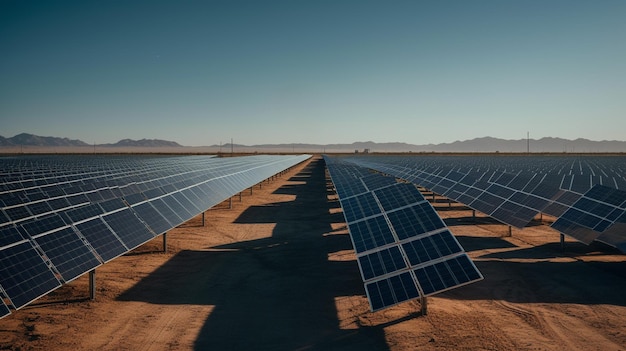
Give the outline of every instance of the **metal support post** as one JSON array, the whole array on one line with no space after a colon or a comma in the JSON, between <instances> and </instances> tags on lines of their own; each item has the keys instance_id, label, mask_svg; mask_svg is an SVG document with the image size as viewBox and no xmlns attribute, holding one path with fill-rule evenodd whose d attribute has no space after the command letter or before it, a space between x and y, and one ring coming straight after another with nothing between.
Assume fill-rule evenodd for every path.
<instances>
[{"instance_id":1,"label":"metal support post","mask_svg":"<svg viewBox=\"0 0 626 351\"><path fill-rule=\"evenodd\" d=\"M166 253L167 253L167 232L163 234L163 252Z\"/></svg>"},{"instance_id":2,"label":"metal support post","mask_svg":"<svg viewBox=\"0 0 626 351\"><path fill-rule=\"evenodd\" d=\"M205 212L202 212L202 227L206 226L205 225Z\"/></svg>"},{"instance_id":3,"label":"metal support post","mask_svg":"<svg viewBox=\"0 0 626 351\"><path fill-rule=\"evenodd\" d=\"M565 249L565 235L562 233L560 233L560 243L561 251L564 251Z\"/></svg>"},{"instance_id":4,"label":"metal support post","mask_svg":"<svg viewBox=\"0 0 626 351\"><path fill-rule=\"evenodd\" d=\"M448 204L449 206L447 207L451 208L451 201L452 203L451 199L448 198Z\"/></svg>"},{"instance_id":5,"label":"metal support post","mask_svg":"<svg viewBox=\"0 0 626 351\"><path fill-rule=\"evenodd\" d=\"M232 197L230 197L229 202L229 209L232 209L233 208L233 204Z\"/></svg>"},{"instance_id":6,"label":"metal support post","mask_svg":"<svg viewBox=\"0 0 626 351\"><path fill-rule=\"evenodd\" d=\"M426 316L427 314L427 297L423 296L421 298L421 314L422 316Z\"/></svg>"},{"instance_id":7,"label":"metal support post","mask_svg":"<svg viewBox=\"0 0 626 351\"><path fill-rule=\"evenodd\" d=\"M90 272L89 270L89 290L90 300L95 300L96 294L96 275L95 277L96 272L95 270L91 270Z\"/></svg>"},{"instance_id":8,"label":"metal support post","mask_svg":"<svg viewBox=\"0 0 626 351\"><path fill-rule=\"evenodd\" d=\"M472 217L474 221L476 218L476 210L472 209Z\"/></svg>"},{"instance_id":9,"label":"metal support post","mask_svg":"<svg viewBox=\"0 0 626 351\"><path fill-rule=\"evenodd\" d=\"M512 237L512 226L509 225L508 228L508 235L506 236L511 237Z\"/></svg>"},{"instance_id":10,"label":"metal support post","mask_svg":"<svg viewBox=\"0 0 626 351\"><path fill-rule=\"evenodd\" d=\"M242 201L242 192L239 193L239 199L241 203Z\"/></svg>"}]
</instances>

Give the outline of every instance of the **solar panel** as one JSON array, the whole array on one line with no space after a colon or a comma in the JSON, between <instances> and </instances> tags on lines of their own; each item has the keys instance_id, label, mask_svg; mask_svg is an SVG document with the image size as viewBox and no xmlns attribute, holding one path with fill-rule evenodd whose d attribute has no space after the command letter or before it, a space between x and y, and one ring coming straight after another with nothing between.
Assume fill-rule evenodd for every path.
<instances>
[{"instance_id":1,"label":"solar panel","mask_svg":"<svg viewBox=\"0 0 626 351\"><path fill-rule=\"evenodd\" d=\"M382 214L375 217L360 221L348 224L348 226L353 242L354 247L357 253L359 253L370 250L383 246L394 243L395 240L390 228Z\"/></svg>"},{"instance_id":2,"label":"solar panel","mask_svg":"<svg viewBox=\"0 0 626 351\"><path fill-rule=\"evenodd\" d=\"M347 223L349 223L375 215L380 214L381 210L373 193L370 192L355 196L342 200L341 204L344 211L344 215Z\"/></svg>"},{"instance_id":3,"label":"solar panel","mask_svg":"<svg viewBox=\"0 0 626 351\"><path fill-rule=\"evenodd\" d=\"M0 318L4 317L10 314L11 313L9 309L6 305L2 299L0 299Z\"/></svg>"},{"instance_id":4,"label":"solar panel","mask_svg":"<svg viewBox=\"0 0 626 351\"><path fill-rule=\"evenodd\" d=\"M81 233L95 250L102 260L103 262L107 262L116 257L121 255L129 250L104 222L101 218L97 217L85 222L76 225L77 230Z\"/></svg>"},{"instance_id":5,"label":"solar panel","mask_svg":"<svg viewBox=\"0 0 626 351\"><path fill-rule=\"evenodd\" d=\"M380 202L385 211L389 211L420 202L425 201L425 199L413 184L402 183L398 183L394 185L373 192Z\"/></svg>"},{"instance_id":6,"label":"solar panel","mask_svg":"<svg viewBox=\"0 0 626 351\"><path fill-rule=\"evenodd\" d=\"M403 240L409 238L445 227L445 225L441 218L432 208L428 202L423 202L410 207L402 208L399 210L387 213L390 222L399 240Z\"/></svg>"},{"instance_id":7,"label":"solar panel","mask_svg":"<svg viewBox=\"0 0 626 351\"><path fill-rule=\"evenodd\" d=\"M0 286L2 286L15 309L20 308L38 298L59 287L61 284L55 275L45 263L43 259L29 241L25 241L13 246L6 247L0 250Z\"/></svg>"},{"instance_id":8,"label":"solar panel","mask_svg":"<svg viewBox=\"0 0 626 351\"><path fill-rule=\"evenodd\" d=\"M588 244L597 239L621 217L622 217L626 210L620 206L626 198L626 192L600 185L596 185L581 197L556 220L551 226L555 230L572 237L586 244ZM604 237L617 235L613 232Z\"/></svg>"},{"instance_id":9,"label":"solar panel","mask_svg":"<svg viewBox=\"0 0 626 351\"><path fill-rule=\"evenodd\" d=\"M0 248L6 246L14 244L21 241L25 239L25 237L21 235L17 228L13 225L8 225L10 226L0 227Z\"/></svg>"},{"instance_id":10,"label":"solar panel","mask_svg":"<svg viewBox=\"0 0 626 351\"><path fill-rule=\"evenodd\" d=\"M64 281L68 282L102 264L97 258L92 251L82 240L70 226L39 237L34 239L61 275Z\"/></svg>"},{"instance_id":11,"label":"solar panel","mask_svg":"<svg viewBox=\"0 0 626 351\"><path fill-rule=\"evenodd\" d=\"M342 158L342 162L364 167L410 181L487 214L503 223L522 228L528 224L537 213L541 212L557 217L556 226L568 235L588 243L612 226L613 221L621 215L621 211L614 209L626 201L625 194L620 187L626 187L626 181L623 176L625 158L621 157L526 157L498 157L410 156L369 156L365 157L353 156ZM612 190L600 190L595 186L604 186ZM604 200L594 198L594 196L605 196ZM578 201L586 193L585 200ZM578 211L571 210L578 207Z\"/></svg>"},{"instance_id":12,"label":"solar panel","mask_svg":"<svg viewBox=\"0 0 626 351\"><path fill-rule=\"evenodd\" d=\"M419 293L421 288L413 270L424 269L429 265L454 260L465 253L432 206L424 198L414 185L403 183L390 184L356 196L341 196L350 193L342 190L351 187L351 182L362 183L364 171L350 172L354 167L325 157L330 175L336 189L348 226L371 309L374 311L425 295ZM471 273L471 281L483 279L476 267L471 265L475 272ZM453 282L457 285L462 285L470 282L460 277ZM445 289L455 286L448 280ZM378 169L382 172L393 172L393 170ZM428 293L435 293L440 290L435 290Z\"/></svg>"},{"instance_id":13,"label":"solar panel","mask_svg":"<svg viewBox=\"0 0 626 351\"><path fill-rule=\"evenodd\" d=\"M397 275L366 283L365 287L368 299L370 301L371 309L375 311L420 297L420 295L414 280L411 276L411 272L404 272Z\"/></svg>"},{"instance_id":14,"label":"solar panel","mask_svg":"<svg viewBox=\"0 0 626 351\"><path fill-rule=\"evenodd\" d=\"M129 209L126 209L103 216L103 219L128 248L132 249L153 238L154 238L155 234L151 232L141 220Z\"/></svg>"},{"instance_id":15,"label":"solar panel","mask_svg":"<svg viewBox=\"0 0 626 351\"><path fill-rule=\"evenodd\" d=\"M143 203L132 207L132 209L152 230L156 235L159 235L166 232L175 226L171 223L148 202Z\"/></svg>"},{"instance_id":16,"label":"solar panel","mask_svg":"<svg viewBox=\"0 0 626 351\"><path fill-rule=\"evenodd\" d=\"M483 278L473 263L466 254L463 254L444 261L418 268L413 271L422 289L425 296L433 295L437 293L445 291L451 288L461 286Z\"/></svg>"},{"instance_id":17,"label":"solar panel","mask_svg":"<svg viewBox=\"0 0 626 351\"><path fill-rule=\"evenodd\" d=\"M398 246L394 246L358 257L358 261L362 274L363 281L366 281L379 276L383 276L407 268L407 264L405 262Z\"/></svg>"}]
</instances>

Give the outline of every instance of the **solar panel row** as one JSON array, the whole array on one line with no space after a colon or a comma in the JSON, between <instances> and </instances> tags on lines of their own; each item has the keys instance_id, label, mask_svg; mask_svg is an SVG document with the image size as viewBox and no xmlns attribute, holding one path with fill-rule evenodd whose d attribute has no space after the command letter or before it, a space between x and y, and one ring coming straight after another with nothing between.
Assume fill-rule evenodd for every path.
<instances>
[{"instance_id":1,"label":"solar panel row","mask_svg":"<svg viewBox=\"0 0 626 351\"><path fill-rule=\"evenodd\" d=\"M345 163L335 158L325 157L328 169L342 206L370 305L373 312L408 300L431 295L454 287L464 285L483 278L479 272L435 211L413 184L399 183L393 178L370 172L363 168Z\"/></svg>"},{"instance_id":2,"label":"solar panel row","mask_svg":"<svg viewBox=\"0 0 626 351\"><path fill-rule=\"evenodd\" d=\"M162 234L226 199L274 175L307 159L308 155L294 156L259 156L234 158L188 157L121 157L51 156L8 158L0 158L0 293L3 303L0 307L0 317L7 306L18 309L56 288Z\"/></svg>"},{"instance_id":3,"label":"solar panel row","mask_svg":"<svg viewBox=\"0 0 626 351\"><path fill-rule=\"evenodd\" d=\"M551 227L586 244L595 240L604 242L626 252L626 234L620 230L626 197L626 179L624 175L626 161L625 157L597 157L593 158L579 157L452 157L439 156L417 157L346 157L346 161L415 183L486 214L508 225L523 228L539 213L545 213L558 218Z\"/></svg>"}]
</instances>

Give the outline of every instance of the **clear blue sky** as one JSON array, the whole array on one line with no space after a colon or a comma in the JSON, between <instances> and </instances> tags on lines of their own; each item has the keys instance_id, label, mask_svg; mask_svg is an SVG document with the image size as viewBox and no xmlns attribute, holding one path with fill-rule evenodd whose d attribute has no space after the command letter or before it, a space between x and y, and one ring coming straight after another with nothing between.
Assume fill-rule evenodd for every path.
<instances>
[{"instance_id":1,"label":"clear blue sky","mask_svg":"<svg viewBox=\"0 0 626 351\"><path fill-rule=\"evenodd\" d=\"M249 145L267 143L347 143L370 140L377 142L397 141L418 144L449 142L487 136L509 139L538 138L547 136L599 140L626 140L626 0L434 1L301 1L161 1L157 0L57 1L0 0L0 136L9 137L22 132L79 139L89 143L108 143L124 139L160 138L191 146L235 142Z\"/></svg>"}]
</instances>

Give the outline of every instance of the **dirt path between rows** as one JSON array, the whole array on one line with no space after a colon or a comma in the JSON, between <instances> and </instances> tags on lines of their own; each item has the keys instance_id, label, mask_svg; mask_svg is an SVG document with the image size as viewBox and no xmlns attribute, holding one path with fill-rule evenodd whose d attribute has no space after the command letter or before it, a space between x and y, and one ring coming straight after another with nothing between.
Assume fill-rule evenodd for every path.
<instances>
[{"instance_id":1,"label":"dirt path between rows","mask_svg":"<svg viewBox=\"0 0 626 351\"><path fill-rule=\"evenodd\" d=\"M428 316L419 316L419 302L409 302L375 313L370 312L341 210L325 173L323 160L317 157L296 167L282 177L256 186L233 200L231 210L228 201L206 212L204 227L200 216L168 233L168 253L162 253L162 240L156 239L97 269L97 300L88 301L88 280L84 276L26 307L0 320L0 350L419 350L626 350L626 257L608 248L582 245L568 240L564 253L559 248L558 235L544 223L513 231L513 237L505 237L508 227L480 216L474 220L469 209L436 198L434 205L485 276L485 280L428 299Z\"/></svg>"}]
</instances>

